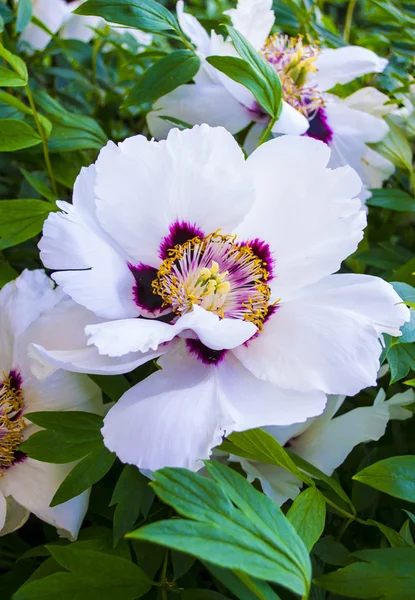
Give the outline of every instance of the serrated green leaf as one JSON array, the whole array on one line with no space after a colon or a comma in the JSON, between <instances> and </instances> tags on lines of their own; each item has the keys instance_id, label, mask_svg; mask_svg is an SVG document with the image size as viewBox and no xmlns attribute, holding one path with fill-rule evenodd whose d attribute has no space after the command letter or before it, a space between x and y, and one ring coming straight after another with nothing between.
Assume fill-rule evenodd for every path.
<instances>
[{"instance_id":1,"label":"serrated green leaf","mask_svg":"<svg viewBox=\"0 0 415 600\"><path fill-rule=\"evenodd\" d=\"M219 463L205 463L210 473L221 484L183 469L163 469L153 474L155 481L151 484L160 498L183 515L194 520L176 519L154 523L127 535L133 538L141 539L168 546L229 569L241 571L251 576L276 582L302 595L308 592L310 584L310 565L307 551L294 529L278 507L269 498L257 491L239 474Z\"/></svg>"}]
</instances>

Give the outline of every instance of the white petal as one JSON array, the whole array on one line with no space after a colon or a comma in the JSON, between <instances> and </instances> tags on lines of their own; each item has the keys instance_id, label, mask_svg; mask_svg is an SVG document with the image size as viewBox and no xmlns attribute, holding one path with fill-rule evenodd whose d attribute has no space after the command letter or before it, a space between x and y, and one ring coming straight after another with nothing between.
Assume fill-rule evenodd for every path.
<instances>
[{"instance_id":1,"label":"white petal","mask_svg":"<svg viewBox=\"0 0 415 600\"><path fill-rule=\"evenodd\" d=\"M394 111L395 105L389 102L389 97L373 87L364 87L343 99L343 102L350 108L366 112L376 117L382 117Z\"/></svg>"},{"instance_id":2,"label":"white petal","mask_svg":"<svg viewBox=\"0 0 415 600\"><path fill-rule=\"evenodd\" d=\"M23 382L23 390L24 396L25 412L45 411L50 410L54 411L61 410L75 410L102 414L103 410L101 390L89 377L74 373L70 373L60 370L45 379L39 380L32 378L25 378Z\"/></svg>"},{"instance_id":3,"label":"white petal","mask_svg":"<svg viewBox=\"0 0 415 600\"><path fill-rule=\"evenodd\" d=\"M242 467L247 474L249 480L253 481L258 479L265 494L272 499L280 506L289 499L294 499L298 495L303 484L298 478L284 468L273 465L245 460L239 460Z\"/></svg>"},{"instance_id":4,"label":"white petal","mask_svg":"<svg viewBox=\"0 0 415 600\"><path fill-rule=\"evenodd\" d=\"M120 250L101 228L96 220L94 202L95 168L93 165L82 170L75 183L73 206L65 202L57 204L64 212L50 214L44 225L42 238L39 244L43 264L51 269L61 270L53 274L53 278L73 299L99 315L110 319L136 316L140 313L133 299L134 276L128 267L128 258L122 255Z\"/></svg>"},{"instance_id":5,"label":"white petal","mask_svg":"<svg viewBox=\"0 0 415 600\"><path fill-rule=\"evenodd\" d=\"M392 162L387 159L377 152L367 146L362 160L363 162L363 175L366 185L370 188L382 188L383 182L390 178L395 173L395 167Z\"/></svg>"},{"instance_id":6,"label":"white petal","mask_svg":"<svg viewBox=\"0 0 415 600\"><path fill-rule=\"evenodd\" d=\"M222 128L209 128L206 124L183 131L173 129L165 142L150 142L142 136L132 137L117 145L110 143L101 151L96 164L97 176L96 188L98 217L103 227L135 261L158 267L160 263L159 248L172 223L182 221L195 224L207 234L221 228L225 231L230 231L242 220L252 205L254 192L246 171L243 153L230 133Z\"/></svg>"},{"instance_id":7,"label":"white petal","mask_svg":"<svg viewBox=\"0 0 415 600\"><path fill-rule=\"evenodd\" d=\"M276 122L272 129L273 134L285 134L300 135L306 132L309 127L309 123L306 117L296 110L286 102L282 100L282 110L279 118Z\"/></svg>"},{"instance_id":8,"label":"white petal","mask_svg":"<svg viewBox=\"0 0 415 600\"><path fill-rule=\"evenodd\" d=\"M378 142L387 134L389 130L388 126L384 120L367 112L348 107L344 102L335 101L333 102L328 102L325 108L328 123L333 132L334 137L340 135L357 137L363 141L373 143Z\"/></svg>"},{"instance_id":9,"label":"white petal","mask_svg":"<svg viewBox=\"0 0 415 600\"><path fill-rule=\"evenodd\" d=\"M124 355L130 352L147 352L151 350L156 351L161 344L168 342L185 331L193 332L204 345L214 350L230 349L244 343L256 333L257 329L253 323L237 319L227 318L220 319L218 315L195 305L191 312L180 317L175 324L169 324L149 319L136 319L122 320L87 326L85 331L90 337L87 345L95 345L101 354L115 357Z\"/></svg>"},{"instance_id":10,"label":"white petal","mask_svg":"<svg viewBox=\"0 0 415 600\"><path fill-rule=\"evenodd\" d=\"M0 292L0 370L8 373L12 367L20 366L20 357L17 348L20 338L33 321L37 319L40 313L54 306L62 296L61 290L53 290L51 279L46 276L43 270L30 271L25 269L17 279L6 284Z\"/></svg>"},{"instance_id":11,"label":"white petal","mask_svg":"<svg viewBox=\"0 0 415 600\"><path fill-rule=\"evenodd\" d=\"M388 408L390 419L402 420L406 420L412 417L413 413L409 410L405 409L404 407L415 402L415 395L414 390L410 389L405 392L396 394L391 398L385 402L386 407Z\"/></svg>"},{"instance_id":12,"label":"white petal","mask_svg":"<svg viewBox=\"0 0 415 600\"><path fill-rule=\"evenodd\" d=\"M257 50L260 50L264 45L274 23L275 17L272 7L272 0L238 0L236 8L224 11L224 13L230 16L234 28L238 30Z\"/></svg>"},{"instance_id":13,"label":"white petal","mask_svg":"<svg viewBox=\"0 0 415 600\"><path fill-rule=\"evenodd\" d=\"M260 239L269 243L275 262L275 278L271 282L275 299L288 297L297 289L338 270L343 259L353 252L361 238L366 219L359 200L354 198L360 191L361 183L355 172L348 167L334 170L326 168L331 153L327 145L310 138L297 136L282 136L260 146L247 160L247 168L253 179L257 193L255 205L244 222L236 231L240 239Z\"/></svg>"},{"instance_id":14,"label":"white petal","mask_svg":"<svg viewBox=\"0 0 415 600\"><path fill-rule=\"evenodd\" d=\"M7 504L6 499L0 491L0 535L1 533L3 528L6 520L7 508Z\"/></svg>"},{"instance_id":15,"label":"white petal","mask_svg":"<svg viewBox=\"0 0 415 600\"><path fill-rule=\"evenodd\" d=\"M87 510L89 498L89 491L84 492L75 498L53 508L48 507L59 486L71 470L74 465L60 465L41 462L27 457L22 461L13 465L4 475L1 483L4 493L11 496L22 506L44 521L64 532L65 537L75 540Z\"/></svg>"},{"instance_id":16,"label":"white petal","mask_svg":"<svg viewBox=\"0 0 415 600\"><path fill-rule=\"evenodd\" d=\"M161 118L161 116L169 116L183 121L192 125L206 123L211 126L222 126L232 133L236 133L246 127L252 121L252 116L249 112L223 85L206 82L181 86L169 94L159 99L154 105L152 110L146 117L151 134L157 139L164 139L168 133L175 125Z\"/></svg>"},{"instance_id":17,"label":"white petal","mask_svg":"<svg viewBox=\"0 0 415 600\"><path fill-rule=\"evenodd\" d=\"M379 338L382 332L399 336L399 327L409 319L409 311L390 285L381 279L364 275L334 275L304 289L296 299L281 305L265 324L263 331L247 345L233 350L239 359L258 377L272 381L278 386L303 390L321 389L327 393L353 395L365 387L376 384L376 379L382 347Z\"/></svg>"},{"instance_id":18,"label":"white petal","mask_svg":"<svg viewBox=\"0 0 415 600\"><path fill-rule=\"evenodd\" d=\"M222 401L232 420L232 431L242 431L268 425L290 425L294 423L300 423L311 417L321 414L326 404L326 395L318 391L299 393L295 390L278 388L269 381L258 379L230 353L225 360L216 367L215 374ZM251 401L255 397L255 402Z\"/></svg>"},{"instance_id":19,"label":"white petal","mask_svg":"<svg viewBox=\"0 0 415 600\"><path fill-rule=\"evenodd\" d=\"M60 31L60 36L64 39L74 39L88 43L95 35L94 29L99 28L105 21L99 17L84 15L77 15L71 14L63 26ZM77 8L73 2L70 6L72 11Z\"/></svg>"},{"instance_id":20,"label":"white petal","mask_svg":"<svg viewBox=\"0 0 415 600\"><path fill-rule=\"evenodd\" d=\"M193 43L196 47L197 50L206 56L209 53L210 41L209 35L199 22L193 15L184 12L184 4L183 0L179 0L176 5L177 15L180 27Z\"/></svg>"},{"instance_id":21,"label":"white petal","mask_svg":"<svg viewBox=\"0 0 415 600\"><path fill-rule=\"evenodd\" d=\"M79 373L100 374L119 374L131 371L140 365L159 356L168 349L164 347L155 352L151 352L147 354L137 353L130 353L120 358L111 358L107 356L100 356L96 348L87 344L87 337L85 333L85 326L103 322L91 312L70 300L64 300L53 310L41 316L31 328L28 353L31 359L31 370L35 376L42 379L52 374L57 368L61 368Z\"/></svg>"},{"instance_id":22,"label":"white petal","mask_svg":"<svg viewBox=\"0 0 415 600\"><path fill-rule=\"evenodd\" d=\"M6 518L3 527L1 527L2 511L2 500L3 496L0 490L0 536L4 536L15 531L24 525L27 521L31 513L21 506L14 500L12 496L9 496L5 499L6 503Z\"/></svg>"},{"instance_id":23,"label":"white petal","mask_svg":"<svg viewBox=\"0 0 415 600\"><path fill-rule=\"evenodd\" d=\"M45 24L52 33L56 33L64 22L71 9L66 5L65 0L37 0L33 4L33 15ZM30 44L35 50L43 50L51 39L49 34L44 31L33 23L30 23L21 34L21 39Z\"/></svg>"},{"instance_id":24,"label":"white petal","mask_svg":"<svg viewBox=\"0 0 415 600\"><path fill-rule=\"evenodd\" d=\"M257 380L230 355L218 366L205 365L187 352L183 345L160 360L161 369L127 392L109 412L104 421L103 435L106 446L117 454L123 462L134 464L140 468L153 470L166 466L184 467L196 470L203 466L200 461L209 457L212 448L220 443L223 435L266 424L299 421L323 411L325 401L324 395L316 393L306 395L280 390L269 384Z\"/></svg>"},{"instance_id":25,"label":"white petal","mask_svg":"<svg viewBox=\"0 0 415 600\"><path fill-rule=\"evenodd\" d=\"M327 48L323 49L317 59L317 72L312 79L317 83L321 90L329 90L337 84L344 84L349 82L356 78L369 73L380 73L385 69L388 62L387 60L378 56L372 51L366 48L355 46L341 47L343 48L331 49Z\"/></svg>"},{"instance_id":26,"label":"white petal","mask_svg":"<svg viewBox=\"0 0 415 600\"><path fill-rule=\"evenodd\" d=\"M155 373L129 390L111 409L105 418L103 431L104 443L110 450L115 452L122 462L133 464L140 468L154 470L167 466L180 467L197 470L203 466L201 460L209 458L212 448L220 443L227 423L216 395L214 378L212 369L197 364L193 359L189 364L173 360L171 365L165 364L163 370Z\"/></svg>"},{"instance_id":27,"label":"white petal","mask_svg":"<svg viewBox=\"0 0 415 600\"><path fill-rule=\"evenodd\" d=\"M330 476L336 467L342 464L354 447L360 443L378 439L384 434L389 418L389 411L385 405L377 405L370 407L360 407L333 419L321 426L318 417L314 422L302 435L292 441L290 449Z\"/></svg>"}]
</instances>

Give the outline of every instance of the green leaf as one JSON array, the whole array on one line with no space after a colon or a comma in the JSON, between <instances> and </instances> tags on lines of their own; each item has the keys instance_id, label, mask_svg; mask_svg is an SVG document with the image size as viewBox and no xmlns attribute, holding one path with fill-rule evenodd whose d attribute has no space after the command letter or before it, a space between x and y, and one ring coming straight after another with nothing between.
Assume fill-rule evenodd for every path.
<instances>
[{"instance_id":1,"label":"green leaf","mask_svg":"<svg viewBox=\"0 0 415 600\"><path fill-rule=\"evenodd\" d=\"M205 464L215 481L186 470L166 468L154 473L155 480L151 485L162 500L182 515L194 520L175 519L153 523L126 536L161 544L191 554L199 558L229 569L241 571L251 576L275 582L301 595L309 593L311 569L308 554L301 540L292 526L274 502L256 490L240 475L228 467L217 462Z\"/></svg>"},{"instance_id":2,"label":"green leaf","mask_svg":"<svg viewBox=\"0 0 415 600\"><path fill-rule=\"evenodd\" d=\"M155 63L148 69L143 74L128 96L125 104L126 106L133 105L137 106L144 103L151 103L182 85L191 81L198 71L200 66L200 59L195 53L188 50L176 50L166 56Z\"/></svg>"},{"instance_id":3,"label":"green leaf","mask_svg":"<svg viewBox=\"0 0 415 600\"><path fill-rule=\"evenodd\" d=\"M229 56L215 56L213 55L206 58L207 62L233 80L247 88L253 95L259 104L268 114L272 116L274 108L270 98L269 87L266 81L260 73L246 61L241 58Z\"/></svg>"},{"instance_id":4,"label":"green leaf","mask_svg":"<svg viewBox=\"0 0 415 600\"><path fill-rule=\"evenodd\" d=\"M354 556L366 562L359 562L325 575L318 577L314 580L317 585L335 594L347 597L386 600L408 600L413 597L415 574L415 550L411 548L386 548L388 549L366 550L354 553Z\"/></svg>"},{"instance_id":5,"label":"green leaf","mask_svg":"<svg viewBox=\"0 0 415 600\"><path fill-rule=\"evenodd\" d=\"M30 107L25 104L20 100L11 94L0 90L0 101L11 106L15 108L21 112L28 115L33 116L33 113ZM52 123L45 116L38 113L39 119L48 138L52 130Z\"/></svg>"},{"instance_id":6,"label":"green leaf","mask_svg":"<svg viewBox=\"0 0 415 600\"><path fill-rule=\"evenodd\" d=\"M25 122L15 119L0 119L0 151L5 152L9 152L31 147L42 142L41 138L37 132Z\"/></svg>"},{"instance_id":7,"label":"green leaf","mask_svg":"<svg viewBox=\"0 0 415 600\"><path fill-rule=\"evenodd\" d=\"M235 595L239 598L243 598L243 600L280 600L279 596L271 588L268 583L251 577L246 574L239 571L233 571L219 567L204 560L205 565L213 575L217 579L222 583Z\"/></svg>"},{"instance_id":8,"label":"green leaf","mask_svg":"<svg viewBox=\"0 0 415 600\"><path fill-rule=\"evenodd\" d=\"M412 170L412 151L409 143L404 133L393 121L386 117L385 119L389 126L389 132L379 143L372 145L376 151L392 162L395 166L409 170Z\"/></svg>"},{"instance_id":9,"label":"green leaf","mask_svg":"<svg viewBox=\"0 0 415 600\"><path fill-rule=\"evenodd\" d=\"M282 86L278 75L274 68L267 61L248 41L241 33L231 27L227 26L227 30L241 59L233 57L211 56L207 58L208 62L234 80L248 88L254 96L262 108L275 119L279 117L282 106L281 100L282 94Z\"/></svg>"},{"instance_id":10,"label":"green leaf","mask_svg":"<svg viewBox=\"0 0 415 600\"><path fill-rule=\"evenodd\" d=\"M105 375L90 375L90 377L101 389L113 402L118 401L123 394L130 389L129 383L128 382L124 375L117 375L113 376Z\"/></svg>"},{"instance_id":11,"label":"green leaf","mask_svg":"<svg viewBox=\"0 0 415 600\"><path fill-rule=\"evenodd\" d=\"M56 207L44 201L36 199L18 199L16 200L0 200L0 249L8 248L19 244L33 237L42 231L43 223L50 212L57 210Z\"/></svg>"},{"instance_id":12,"label":"green leaf","mask_svg":"<svg viewBox=\"0 0 415 600\"><path fill-rule=\"evenodd\" d=\"M402 190L389 188L385 188L381 189L371 189L372 197L366 200L366 204L369 206L379 207L400 212L415 212L415 198Z\"/></svg>"},{"instance_id":13,"label":"green leaf","mask_svg":"<svg viewBox=\"0 0 415 600\"><path fill-rule=\"evenodd\" d=\"M217 592L205 589L185 589L181 594L182 600L227 600L227 597Z\"/></svg>"},{"instance_id":14,"label":"green leaf","mask_svg":"<svg viewBox=\"0 0 415 600\"><path fill-rule=\"evenodd\" d=\"M141 506L143 498L148 491L152 492L148 485L148 479L144 477L136 467L131 465L126 465L123 470L118 480L112 496L110 506L117 505L114 514L114 525L113 530L115 546L125 534L132 530L141 511Z\"/></svg>"},{"instance_id":15,"label":"green leaf","mask_svg":"<svg viewBox=\"0 0 415 600\"><path fill-rule=\"evenodd\" d=\"M93 451L80 461L68 475L62 483L55 494L50 505L52 507L61 504L83 492L104 477L111 468L116 459L115 455L103 446Z\"/></svg>"},{"instance_id":16,"label":"green leaf","mask_svg":"<svg viewBox=\"0 0 415 600\"><path fill-rule=\"evenodd\" d=\"M326 506L324 496L314 487L310 487L297 496L287 514L287 517L303 541L308 551L311 552L311 550L322 534L324 529L326 512Z\"/></svg>"},{"instance_id":17,"label":"green leaf","mask_svg":"<svg viewBox=\"0 0 415 600\"><path fill-rule=\"evenodd\" d=\"M414 547L415 543L412 535L410 522L412 522L408 519L407 519L402 526L400 530L399 534L401 537L409 546Z\"/></svg>"},{"instance_id":18,"label":"green leaf","mask_svg":"<svg viewBox=\"0 0 415 600\"><path fill-rule=\"evenodd\" d=\"M33 434L19 446L19 450L31 457L42 462L61 464L73 462L81 459L92 451L101 447L102 443L95 441L85 441L77 443L63 440L57 432L53 431L40 431Z\"/></svg>"},{"instance_id":19,"label":"green leaf","mask_svg":"<svg viewBox=\"0 0 415 600\"><path fill-rule=\"evenodd\" d=\"M365 468L352 477L354 479L369 486L393 496L411 502L415 502L415 456L398 456L382 460Z\"/></svg>"},{"instance_id":20,"label":"green leaf","mask_svg":"<svg viewBox=\"0 0 415 600\"><path fill-rule=\"evenodd\" d=\"M102 441L102 436L100 431L103 426L103 418L95 413L80 411L39 411L25 414L25 418L45 429L52 430L58 433L61 437L67 441Z\"/></svg>"},{"instance_id":21,"label":"green leaf","mask_svg":"<svg viewBox=\"0 0 415 600\"><path fill-rule=\"evenodd\" d=\"M11 70L4 67L0 67L0 86L7 87L21 87L26 85L27 81L20 75L14 71Z\"/></svg>"},{"instance_id":22,"label":"green leaf","mask_svg":"<svg viewBox=\"0 0 415 600\"><path fill-rule=\"evenodd\" d=\"M22 32L27 26L30 22L32 17L32 0L19 0L17 7L17 15L15 27L17 33Z\"/></svg>"},{"instance_id":23,"label":"green leaf","mask_svg":"<svg viewBox=\"0 0 415 600\"><path fill-rule=\"evenodd\" d=\"M178 31L179 27L176 18L163 6L159 3L152 0L88 0L77 8L73 13L81 15L95 15L103 17L107 21L136 28L147 32L163 34L167 31Z\"/></svg>"},{"instance_id":24,"label":"green leaf","mask_svg":"<svg viewBox=\"0 0 415 600\"><path fill-rule=\"evenodd\" d=\"M14 600L57 600L75 600L114 600L134 600L144 595L151 588L152 583L144 572L131 561L117 556L91 550L62 546L48 545L47 548L58 563L70 572L55 573L39 580L33 581L20 588L14 596Z\"/></svg>"},{"instance_id":25,"label":"green leaf","mask_svg":"<svg viewBox=\"0 0 415 600\"><path fill-rule=\"evenodd\" d=\"M26 65L24 61L19 57L13 54L9 51L0 43L0 57L4 59L12 68L25 82L25 85L28 81L28 74Z\"/></svg>"},{"instance_id":26,"label":"green leaf","mask_svg":"<svg viewBox=\"0 0 415 600\"><path fill-rule=\"evenodd\" d=\"M18 276L18 274L16 270L12 268L10 264L3 258L5 257L0 256L0 287L1 287Z\"/></svg>"},{"instance_id":27,"label":"green leaf","mask_svg":"<svg viewBox=\"0 0 415 600\"><path fill-rule=\"evenodd\" d=\"M378 528L385 536L392 547L408 547L409 545L401 535L393 529L383 524L373 520L369 519L367 523L372 524Z\"/></svg>"},{"instance_id":28,"label":"green leaf","mask_svg":"<svg viewBox=\"0 0 415 600\"><path fill-rule=\"evenodd\" d=\"M20 167L20 171L28 182L33 188L36 191L42 196L53 203L57 200L57 196L51 191L49 187L42 178L35 174L31 173Z\"/></svg>"},{"instance_id":29,"label":"green leaf","mask_svg":"<svg viewBox=\"0 0 415 600\"><path fill-rule=\"evenodd\" d=\"M252 460L280 466L291 472L302 481L311 486L315 485L314 481L298 468L287 452L274 437L261 429L254 429L243 432L238 432L231 434L228 438L229 442L225 441L220 447L221 450Z\"/></svg>"},{"instance_id":30,"label":"green leaf","mask_svg":"<svg viewBox=\"0 0 415 600\"><path fill-rule=\"evenodd\" d=\"M407 344L397 343L392 345L388 351L386 357L391 370L391 383L394 383L406 377L409 371L415 369L415 347L411 344Z\"/></svg>"},{"instance_id":31,"label":"green leaf","mask_svg":"<svg viewBox=\"0 0 415 600\"><path fill-rule=\"evenodd\" d=\"M349 557L350 553L348 549L340 542L335 539L331 535L320 538L313 548L313 555L315 555L323 561L331 565L344 566L351 562Z\"/></svg>"}]
</instances>

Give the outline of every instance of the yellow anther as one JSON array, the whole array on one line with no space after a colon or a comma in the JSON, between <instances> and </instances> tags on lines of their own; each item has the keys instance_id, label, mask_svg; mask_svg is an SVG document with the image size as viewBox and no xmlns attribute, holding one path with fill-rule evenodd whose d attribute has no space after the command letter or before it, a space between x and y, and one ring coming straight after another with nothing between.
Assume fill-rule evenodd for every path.
<instances>
[{"instance_id":1,"label":"yellow anther","mask_svg":"<svg viewBox=\"0 0 415 600\"><path fill-rule=\"evenodd\" d=\"M211 269L204 267L200 270L200 272L199 274L201 279L209 279L211 276Z\"/></svg>"},{"instance_id":2,"label":"yellow anther","mask_svg":"<svg viewBox=\"0 0 415 600\"><path fill-rule=\"evenodd\" d=\"M214 279L210 279L206 284L205 290L203 294L204 295L208 295L216 291L216 287L217 285L215 280Z\"/></svg>"}]
</instances>

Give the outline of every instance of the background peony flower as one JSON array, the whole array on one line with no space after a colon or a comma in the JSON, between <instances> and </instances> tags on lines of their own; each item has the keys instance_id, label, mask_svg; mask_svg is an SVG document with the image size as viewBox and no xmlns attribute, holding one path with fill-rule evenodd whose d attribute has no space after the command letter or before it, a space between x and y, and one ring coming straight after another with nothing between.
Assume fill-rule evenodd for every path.
<instances>
[{"instance_id":1,"label":"background peony flower","mask_svg":"<svg viewBox=\"0 0 415 600\"><path fill-rule=\"evenodd\" d=\"M391 174L390 163L386 169L384 161L371 161L371 170L366 169L368 143L379 142L386 134L389 128L379 115L356 106L352 108L335 96L326 92L338 84L345 84L365 74L383 72L388 62L366 48L351 46L335 49L314 47L302 41L278 33L268 38L275 19L271 0L240 0L236 8L224 12L230 16L233 25L275 68L281 78L283 91L283 106L281 116L272 129L273 134L304 134L327 143L332 150L330 166L337 167L349 164L355 168L363 180L362 201L371 195L367 190L373 182L372 171L377 169L376 178L382 180ZM164 139L172 125L160 116L170 116L194 125L202 123L225 126L231 133L238 133L252 122L256 122L249 132L245 145L248 152L253 152L270 118L258 105L250 91L213 68L205 59L210 55L238 56L232 43L213 31L209 35L192 15L185 13L183 1L179 0L177 7L178 18L182 28L195 45L202 62L194 84L181 86L157 101L148 115L148 123L151 133L158 139Z\"/></svg>"},{"instance_id":2,"label":"background peony flower","mask_svg":"<svg viewBox=\"0 0 415 600\"><path fill-rule=\"evenodd\" d=\"M84 0L73 0L69 2L65 0L32 0L33 6L33 15L45 24L53 34L59 32L59 36L65 39L76 39L85 42L89 42L95 35L94 29L102 28L107 22L100 17L85 15L79 15L73 14L73 11L86 1ZM47 45L52 37L32 22L22 32L21 39L28 43L34 50L43 50ZM146 45L151 44L152 39L152 35L133 28L125 28L110 24L117 31L121 33L128 33L134 37L139 44Z\"/></svg>"},{"instance_id":3,"label":"background peony flower","mask_svg":"<svg viewBox=\"0 0 415 600\"><path fill-rule=\"evenodd\" d=\"M39 247L44 265L55 271L53 278L73 300L64 302L48 314L42 338L31 351L58 366L81 372L103 373L125 372L160 355L161 370L128 391L106 416L103 432L106 445L124 461L153 470L165 465L198 468L224 434L265 425L285 425L301 422L322 412L326 393L354 394L377 380L382 331L396 336L410 312L390 285L379 278L361 275L332 275L361 239L366 217L357 198L361 181L350 167L329 170L330 149L312 138L284 136L263 145L247 159L229 132L205 125L184 131L172 130L166 142L151 142L139 135L118 144L109 143L101 152L95 165L83 170L75 185L73 204L59 202L62 212L49 215ZM40 364L39 374L50 372L50 367Z\"/></svg>"},{"instance_id":4,"label":"background peony flower","mask_svg":"<svg viewBox=\"0 0 415 600\"><path fill-rule=\"evenodd\" d=\"M380 390L372 406L356 408L339 416L335 416L346 398L338 396L329 397L323 414L318 417L310 419L304 424L287 427L269 427L263 428L281 444L325 473L330 476L336 468L340 466L354 447L363 442L376 441L383 436L390 419L403 420L410 419L413 413L401 407L414 403L415 397L413 390L397 394L385 402L385 392ZM259 480L264 492L280 505L289 499L294 499L298 494L303 484L296 476L281 467L231 456L230 461L240 462L250 481Z\"/></svg>"},{"instance_id":5,"label":"background peony flower","mask_svg":"<svg viewBox=\"0 0 415 600\"><path fill-rule=\"evenodd\" d=\"M0 318L1 322L0 369L1 373L0 394L0 536L10 533L24 524L31 512L56 528L63 537L76 538L88 506L89 490L69 501L53 508L48 506L61 483L72 468L74 464L51 464L35 460L18 451L19 444L40 429L23 418L26 413L51 410L79 410L91 412L102 412L101 391L88 377L59 370L40 382L31 373L27 353L28 344L35 341L36 321L42 313L57 305L62 296L61 290L52 288L51 282L42 270L31 271L25 270L16 280L4 286L0 292Z\"/></svg>"}]
</instances>

